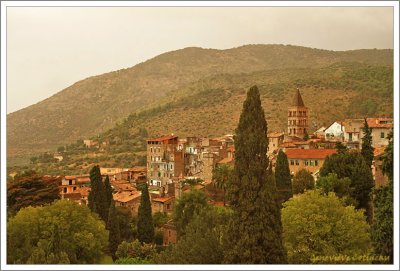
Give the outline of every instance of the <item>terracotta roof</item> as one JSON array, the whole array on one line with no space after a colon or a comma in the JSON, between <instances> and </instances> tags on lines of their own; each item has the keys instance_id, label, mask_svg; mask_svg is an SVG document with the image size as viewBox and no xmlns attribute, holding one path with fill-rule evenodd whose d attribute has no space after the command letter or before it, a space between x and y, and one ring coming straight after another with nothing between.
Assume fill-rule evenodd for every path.
<instances>
[{"instance_id":1,"label":"terracotta roof","mask_svg":"<svg viewBox=\"0 0 400 271\"><path fill-rule=\"evenodd\" d=\"M136 199L140 197L141 196L141 192L137 191L122 191L124 192L120 192L113 194L113 197L114 201L123 202L128 202Z\"/></svg>"},{"instance_id":2,"label":"terracotta roof","mask_svg":"<svg viewBox=\"0 0 400 271\"><path fill-rule=\"evenodd\" d=\"M372 128L392 128L393 126L393 118L367 118L367 122L369 127Z\"/></svg>"},{"instance_id":3,"label":"terracotta roof","mask_svg":"<svg viewBox=\"0 0 400 271\"><path fill-rule=\"evenodd\" d=\"M385 147L375 147L374 150L374 157L376 157L382 155L384 153Z\"/></svg>"},{"instance_id":4,"label":"terracotta roof","mask_svg":"<svg viewBox=\"0 0 400 271\"><path fill-rule=\"evenodd\" d=\"M284 135L284 133L280 132L270 132L272 133L268 133L267 136L269 138L273 138L280 137Z\"/></svg>"},{"instance_id":5,"label":"terracotta roof","mask_svg":"<svg viewBox=\"0 0 400 271\"><path fill-rule=\"evenodd\" d=\"M284 148L296 147L296 145L292 142L285 142L281 144L280 143L279 147Z\"/></svg>"},{"instance_id":6,"label":"terracotta roof","mask_svg":"<svg viewBox=\"0 0 400 271\"><path fill-rule=\"evenodd\" d=\"M287 157L290 158L309 159L307 158L316 159L324 159L328 156L334 153L336 153L336 149L287 149L285 153L286 153Z\"/></svg>"},{"instance_id":7,"label":"terracotta roof","mask_svg":"<svg viewBox=\"0 0 400 271\"><path fill-rule=\"evenodd\" d=\"M150 139L146 141L163 141L172 139L179 138L176 136L164 136L162 137L156 138L154 139Z\"/></svg>"},{"instance_id":8,"label":"terracotta roof","mask_svg":"<svg viewBox=\"0 0 400 271\"><path fill-rule=\"evenodd\" d=\"M292 102L291 106L305 107L303 106L305 106L300 93L299 89L297 87L296 93Z\"/></svg>"},{"instance_id":9,"label":"terracotta roof","mask_svg":"<svg viewBox=\"0 0 400 271\"><path fill-rule=\"evenodd\" d=\"M174 198L175 197L160 197L152 199L152 201L160 202L164 203Z\"/></svg>"}]
</instances>

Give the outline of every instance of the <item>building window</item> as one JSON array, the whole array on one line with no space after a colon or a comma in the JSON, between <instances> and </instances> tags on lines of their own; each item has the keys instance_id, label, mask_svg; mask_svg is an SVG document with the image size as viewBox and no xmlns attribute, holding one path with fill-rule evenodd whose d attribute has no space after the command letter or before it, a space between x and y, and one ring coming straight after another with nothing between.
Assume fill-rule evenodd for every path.
<instances>
[{"instance_id":1,"label":"building window","mask_svg":"<svg viewBox=\"0 0 400 271\"><path fill-rule=\"evenodd\" d=\"M296 134L296 129L293 129L293 134Z\"/></svg>"},{"instance_id":2,"label":"building window","mask_svg":"<svg viewBox=\"0 0 400 271\"><path fill-rule=\"evenodd\" d=\"M380 135L381 139L385 138L384 132L381 132L381 137Z\"/></svg>"},{"instance_id":3,"label":"building window","mask_svg":"<svg viewBox=\"0 0 400 271\"><path fill-rule=\"evenodd\" d=\"M314 160L310 160L310 166L314 166Z\"/></svg>"},{"instance_id":4,"label":"building window","mask_svg":"<svg viewBox=\"0 0 400 271\"><path fill-rule=\"evenodd\" d=\"M299 160L295 160L296 165L299 165Z\"/></svg>"},{"instance_id":5,"label":"building window","mask_svg":"<svg viewBox=\"0 0 400 271\"><path fill-rule=\"evenodd\" d=\"M171 237L171 231L169 229L168 232L169 237Z\"/></svg>"},{"instance_id":6,"label":"building window","mask_svg":"<svg viewBox=\"0 0 400 271\"><path fill-rule=\"evenodd\" d=\"M73 191L76 191L77 187L75 185L73 188Z\"/></svg>"},{"instance_id":7,"label":"building window","mask_svg":"<svg viewBox=\"0 0 400 271\"><path fill-rule=\"evenodd\" d=\"M306 160L304 162L305 166L308 166L309 162L310 161Z\"/></svg>"},{"instance_id":8,"label":"building window","mask_svg":"<svg viewBox=\"0 0 400 271\"><path fill-rule=\"evenodd\" d=\"M290 110L289 112L289 117L293 116L292 115L292 112Z\"/></svg>"},{"instance_id":9,"label":"building window","mask_svg":"<svg viewBox=\"0 0 400 271\"><path fill-rule=\"evenodd\" d=\"M67 193L67 188L65 186L64 191L64 193Z\"/></svg>"},{"instance_id":10,"label":"building window","mask_svg":"<svg viewBox=\"0 0 400 271\"><path fill-rule=\"evenodd\" d=\"M315 166L318 166L318 160L315 160Z\"/></svg>"},{"instance_id":11,"label":"building window","mask_svg":"<svg viewBox=\"0 0 400 271\"><path fill-rule=\"evenodd\" d=\"M154 149L150 148L150 152L153 152L153 150Z\"/></svg>"},{"instance_id":12,"label":"building window","mask_svg":"<svg viewBox=\"0 0 400 271\"><path fill-rule=\"evenodd\" d=\"M294 160L290 160L290 164L293 165L294 165Z\"/></svg>"}]
</instances>

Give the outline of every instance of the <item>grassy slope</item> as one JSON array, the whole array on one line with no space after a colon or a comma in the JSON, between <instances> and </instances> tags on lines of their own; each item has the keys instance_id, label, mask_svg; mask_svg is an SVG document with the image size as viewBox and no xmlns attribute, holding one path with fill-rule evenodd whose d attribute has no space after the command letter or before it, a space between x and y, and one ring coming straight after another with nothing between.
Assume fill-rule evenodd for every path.
<instances>
[{"instance_id":1,"label":"grassy slope","mask_svg":"<svg viewBox=\"0 0 400 271\"><path fill-rule=\"evenodd\" d=\"M393 58L393 50L364 50L337 52L293 46L273 45L250 45L226 50L219 50L195 48L188 48L163 54L131 68L91 77L76 83L53 96L37 104L7 115L7 131L8 157L51 150L60 145L73 142L78 139L93 136L115 126L116 122L131 113L153 108L206 90L223 88L227 93L237 90L242 91L252 84L267 85L270 80L274 84L281 84L277 78L286 79L278 74L287 69L300 68L322 68L343 61L357 62L378 65L391 65ZM199 125L205 125L216 117L207 118L207 114L219 114L230 116L229 103L240 105L240 95L234 95L226 104L226 110L221 111L222 106L206 114L203 122L200 116L196 116L200 121ZM219 133L234 128L233 121L226 126L210 132L205 128L200 129L201 133ZM154 133L166 133L176 129L173 124L165 127L151 128ZM279 96L285 96L289 88L282 88ZM182 107L174 113L183 115ZM193 113L203 113L199 107ZM285 106L278 101L274 105ZM184 132L185 128L181 127L178 132ZM307 77L307 71L300 76ZM238 117L234 111L233 120ZM193 127L187 126L186 132ZM164 121L161 117L156 122ZM246 81L237 80L242 77ZM307 98L308 90L304 90ZM273 72L270 76L267 71Z\"/></svg>"}]
</instances>

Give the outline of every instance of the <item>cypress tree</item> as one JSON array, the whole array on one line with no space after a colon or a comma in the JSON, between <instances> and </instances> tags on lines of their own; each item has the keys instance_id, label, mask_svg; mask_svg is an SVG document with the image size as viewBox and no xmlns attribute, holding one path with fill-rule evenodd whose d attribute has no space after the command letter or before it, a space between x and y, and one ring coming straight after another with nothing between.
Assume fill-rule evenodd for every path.
<instances>
[{"instance_id":1,"label":"cypress tree","mask_svg":"<svg viewBox=\"0 0 400 271\"><path fill-rule=\"evenodd\" d=\"M372 129L370 128L369 127L366 119L364 119L364 126L363 128L364 136L362 140L362 146L361 153L364 158L364 159L369 167L370 168L371 168L374 155L374 149L372 146L372 134L371 136Z\"/></svg>"},{"instance_id":2,"label":"cypress tree","mask_svg":"<svg viewBox=\"0 0 400 271\"><path fill-rule=\"evenodd\" d=\"M288 160L286 154L280 149L278 153L277 159L276 163L275 174L276 187L278 191L278 198L280 202L280 204L283 202L288 200L293 195L292 192L292 187L291 178Z\"/></svg>"},{"instance_id":3,"label":"cypress tree","mask_svg":"<svg viewBox=\"0 0 400 271\"><path fill-rule=\"evenodd\" d=\"M261 264L286 262L286 253L283 247L282 238L282 229L280 209L275 197L276 190L272 178L268 175L267 138L267 125L262 107L258 89L255 85L248 91L235 136L235 158L234 175L228 187L228 198L234 214L228 226L227 234L224 240L225 247L224 263L250 263Z\"/></svg>"},{"instance_id":4,"label":"cypress tree","mask_svg":"<svg viewBox=\"0 0 400 271\"><path fill-rule=\"evenodd\" d=\"M393 250L393 182L393 144L392 133L390 133L388 137L390 141L388 146L385 148L385 152L382 159L383 160L382 169L383 173L389 178L388 185L381 187L375 191L374 208L374 219L371 231L371 238L373 242L374 251L377 256L382 255L389 256L389 263L393 263L393 259L394 255Z\"/></svg>"},{"instance_id":5,"label":"cypress tree","mask_svg":"<svg viewBox=\"0 0 400 271\"><path fill-rule=\"evenodd\" d=\"M109 206L111 205L112 197L112 188L110 183L109 176L106 176L104 183L106 199L106 205Z\"/></svg>"},{"instance_id":6,"label":"cypress tree","mask_svg":"<svg viewBox=\"0 0 400 271\"><path fill-rule=\"evenodd\" d=\"M147 185L143 185L142 190L142 192L140 204L138 211L138 215L137 228L138 238L141 243L149 243L153 242L154 236L154 226L152 218L152 211L151 206L148 189Z\"/></svg>"},{"instance_id":7,"label":"cypress tree","mask_svg":"<svg viewBox=\"0 0 400 271\"><path fill-rule=\"evenodd\" d=\"M115 254L121 241L120 234L119 223L114 201L111 201L108 214L107 228L109 231L109 250L114 261L116 260L116 256Z\"/></svg>"},{"instance_id":8,"label":"cypress tree","mask_svg":"<svg viewBox=\"0 0 400 271\"><path fill-rule=\"evenodd\" d=\"M91 190L88 196L88 201L89 201L88 205L90 209L94 212L98 213L101 219L106 222L108 218L108 209L105 189L101 174L100 175L100 170L99 166L95 166L91 169L90 174L91 186Z\"/></svg>"}]
</instances>

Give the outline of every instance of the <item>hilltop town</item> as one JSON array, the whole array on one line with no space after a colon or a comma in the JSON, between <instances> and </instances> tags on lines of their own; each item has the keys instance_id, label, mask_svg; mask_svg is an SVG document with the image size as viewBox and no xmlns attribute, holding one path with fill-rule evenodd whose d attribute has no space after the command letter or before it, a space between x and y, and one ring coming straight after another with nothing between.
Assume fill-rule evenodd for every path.
<instances>
[{"instance_id":1,"label":"hilltop town","mask_svg":"<svg viewBox=\"0 0 400 271\"><path fill-rule=\"evenodd\" d=\"M113 198L116 206L128 210L132 217L137 216L141 198L141 192L138 187L142 184L148 185L153 215L160 212L171 215L175 204L184 194L194 189L208 193L210 203L217 206L225 206L225 199L220 190L215 188L215 179L213 175L216 168L223 166L233 167L235 159L235 148L234 135L225 135L215 138L204 138L194 137L180 138L174 135L167 135L160 137L147 139L146 166L135 166L128 168L100 168L101 176L109 178L113 192ZM276 164L278 153L281 149L286 154L291 176L295 176L300 170L308 170L316 181L327 156L337 153L336 147L338 142L342 143L348 150L360 151L364 135L363 128L365 119L346 119L338 120L309 134L309 109L304 102L299 89L293 93L293 100L287 110L287 132L270 132L265 136L268 140L268 156L274 171ZM372 171L375 187L386 185L388 181L381 168L382 162L380 158L389 142L388 136L393 127L393 118L377 117L375 118L366 118L366 122L371 130L374 157L372 165ZM87 205L91 183L90 174L67 176L46 176L58 184L60 198L75 202L81 205ZM177 242L177 234L171 219L164 225L163 238L163 245ZM84 140L84 144L89 148L98 145L98 141Z\"/></svg>"}]
</instances>

